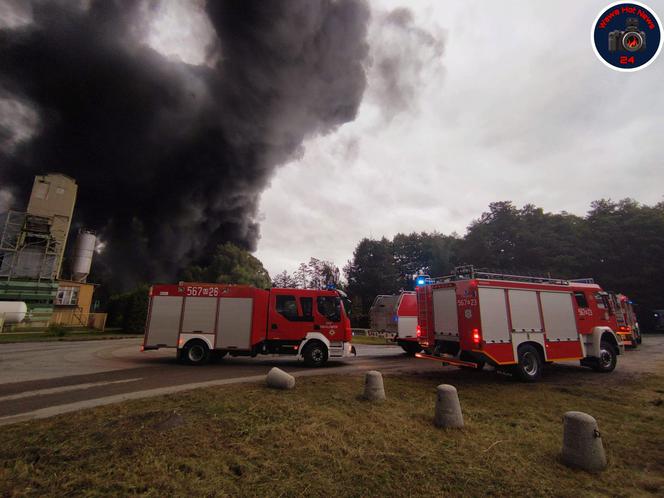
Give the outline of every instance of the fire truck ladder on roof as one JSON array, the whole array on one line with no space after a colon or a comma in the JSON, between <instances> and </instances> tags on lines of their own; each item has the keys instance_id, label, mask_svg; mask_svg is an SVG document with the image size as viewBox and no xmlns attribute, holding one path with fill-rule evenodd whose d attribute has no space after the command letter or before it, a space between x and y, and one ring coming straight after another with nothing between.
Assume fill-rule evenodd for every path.
<instances>
[{"instance_id":1,"label":"fire truck ladder on roof","mask_svg":"<svg viewBox=\"0 0 664 498\"><path fill-rule=\"evenodd\" d=\"M463 280L477 279L500 280L534 283L540 283L562 285L569 285L571 281L569 280L548 277L521 275L517 275L489 272L475 269L472 265L457 266L452 275L431 279L433 283L442 283ZM582 279L584 282L591 279ZM579 280L574 280L574 282L579 282Z\"/></svg>"}]
</instances>

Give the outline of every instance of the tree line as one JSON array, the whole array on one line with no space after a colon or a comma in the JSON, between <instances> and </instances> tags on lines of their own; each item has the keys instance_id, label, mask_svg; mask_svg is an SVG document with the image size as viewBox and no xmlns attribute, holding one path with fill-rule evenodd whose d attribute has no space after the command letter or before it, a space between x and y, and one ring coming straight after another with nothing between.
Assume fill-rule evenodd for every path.
<instances>
[{"instance_id":1,"label":"tree line","mask_svg":"<svg viewBox=\"0 0 664 498\"><path fill-rule=\"evenodd\" d=\"M642 326L649 328L650 310L664 307L664 201L650 207L628 198L617 202L603 199L593 202L585 217L564 212L551 213L531 204L519 208L509 201L491 203L486 212L471 222L465 235L419 232L378 239L364 238L357 245L350 260L341 271L334 263L312 257L292 274L284 271L271 278L259 260L246 251L229 243L219 246L206 266L192 265L180 271L180 280L254 285L258 287L312 288L319 289L331 284L346 291L353 302L351 318L354 326L368 326L368 311L376 295L396 293L413 288L413 276L417 274L440 276L452 273L456 266L467 264L489 271L566 278L591 277L605 289L625 293L635 302ZM133 292L111 296L108 302L109 320L112 325L134 330L144 322L147 286L141 286Z\"/></svg>"},{"instance_id":2,"label":"tree line","mask_svg":"<svg viewBox=\"0 0 664 498\"><path fill-rule=\"evenodd\" d=\"M469 224L466 235L431 233L398 234L391 239L363 239L357 246L350 261L344 269L349 293L356 309L355 322L359 325L367 325L369 307L377 294L390 294L413 287L412 275L419 272L433 276L451 274L455 266L471 264L478 268L505 273L572 278L591 277L605 289L625 293L635 302L642 325L649 328L650 310L664 308L664 201L650 207L628 198L617 202L603 199L593 202L587 215L582 217L565 212L551 213L528 203L520 209L508 201L491 203L487 211Z\"/></svg>"}]
</instances>

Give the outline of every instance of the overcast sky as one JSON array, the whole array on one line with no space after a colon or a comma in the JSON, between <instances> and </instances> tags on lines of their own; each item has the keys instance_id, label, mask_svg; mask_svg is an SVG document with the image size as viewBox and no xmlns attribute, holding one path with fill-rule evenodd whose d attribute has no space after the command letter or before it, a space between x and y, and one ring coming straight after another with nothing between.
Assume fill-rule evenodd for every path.
<instances>
[{"instance_id":1,"label":"overcast sky","mask_svg":"<svg viewBox=\"0 0 664 498\"><path fill-rule=\"evenodd\" d=\"M385 54L376 42L388 43L395 57L418 58L423 64L404 64L403 86L413 85L411 97L404 108L392 117L381 108L390 104L378 93L384 84L375 68L370 72L369 87L356 121L342 127L337 133L306 142L304 155L281 168L262 198L262 236L257 254L272 274L295 266L313 256L344 265L361 237L390 237L399 232L432 231L465 233L466 226L494 200L512 200L519 206L530 202L549 210L585 214L592 199L632 197L647 204L664 200L664 163L661 143L664 136L664 56L637 73L617 73L599 62L590 46L590 26L608 1L571 2L487 1L408 1L417 27L441 38L444 46L441 56L430 59L431 47L422 43L418 52L417 39L407 33L381 33L381 13L407 4L395 1L373 2L372 50ZM648 3L663 18L664 1Z\"/></svg>"},{"instance_id":2,"label":"overcast sky","mask_svg":"<svg viewBox=\"0 0 664 498\"><path fill-rule=\"evenodd\" d=\"M368 69L368 86L356 120L327 135L306 140L300 155L278 169L260 203L261 237L256 254L273 276L313 257L330 260L343 267L362 237L390 237L399 232L432 231L464 233L468 224L482 213L491 201L512 200L519 206L529 202L555 212L563 210L583 215L594 199L632 197L648 205L664 200L664 161L660 147L664 134L664 55L642 71L622 74L609 69L596 58L589 41L592 22L609 1L559 2L441 0L417 1L371 0L372 16L369 39L373 64ZM195 64L204 62L204 48L209 42L210 31L202 9L192 9L190 3L169 2L151 23L146 40L159 51ZM664 0L647 2L660 18L664 17ZM20 23L22 19L5 17L3 22Z\"/></svg>"}]
</instances>

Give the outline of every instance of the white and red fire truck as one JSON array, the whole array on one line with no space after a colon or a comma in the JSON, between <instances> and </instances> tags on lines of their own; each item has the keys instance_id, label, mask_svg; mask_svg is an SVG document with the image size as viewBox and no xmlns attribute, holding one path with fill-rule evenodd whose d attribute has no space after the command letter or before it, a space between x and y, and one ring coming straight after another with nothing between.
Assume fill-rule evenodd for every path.
<instances>
[{"instance_id":1,"label":"white and red fire truck","mask_svg":"<svg viewBox=\"0 0 664 498\"><path fill-rule=\"evenodd\" d=\"M148 313L142 351L164 348L177 348L177 356L183 362L195 365L205 364L212 355L253 356L260 354L283 354L300 356L307 366L316 367L324 365L329 358L340 358L354 353L350 321L344 308L345 294L335 290L273 289L265 290L243 285L235 285L181 282L177 285L155 285L150 288Z\"/></svg>"},{"instance_id":2,"label":"white and red fire truck","mask_svg":"<svg viewBox=\"0 0 664 498\"><path fill-rule=\"evenodd\" d=\"M395 314L397 325L397 329L394 341L407 353L413 355L423 350L419 343L419 339L417 335L417 320L418 318L416 293L412 291L401 292L395 310Z\"/></svg>"},{"instance_id":3,"label":"white and red fire truck","mask_svg":"<svg viewBox=\"0 0 664 498\"><path fill-rule=\"evenodd\" d=\"M481 368L488 363L499 369L510 369L525 381L535 381L540 377L545 363L564 360L580 360L581 364L602 372L610 372L615 368L618 355L624 352L624 346L615 332L616 320L609 303L608 294L595 283L477 272L472 266L458 267L453 275L433 280L417 288L418 310L418 331L421 345L426 352L415 356L464 367Z\"/></svg>"},{"instance_id":4,"label":"white and red fire truck","mask_svg":"<svg viewBox=\"0 0 664 498\"><path fill-rule=\"evenodd\" d=\"M609 293L610 303L614 308L617 322L617 328L616 332L621 338L625 346L629 346L636 349L642 341L639 325L637 320L631 300L625 295L618 293Z\"/></svg>"}]
</instances>

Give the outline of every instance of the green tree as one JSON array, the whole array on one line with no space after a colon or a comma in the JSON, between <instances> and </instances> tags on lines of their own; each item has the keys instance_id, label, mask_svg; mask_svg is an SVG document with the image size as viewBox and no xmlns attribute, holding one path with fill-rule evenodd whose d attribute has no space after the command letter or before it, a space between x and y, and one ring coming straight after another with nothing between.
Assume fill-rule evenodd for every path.
<instances>
[{"instance_id":1,"label":"green tree","mask_svg":"<svg viewBox=\"0 0 664 498\"><path fill-rule=\"evenodd\" d=\"M272 283L272 287L279 288L298 288L298 282L296 278L288 273L285 269L284 271L278 274L273 278Z\"/></svg>"},{"instance_id":2,"label":"green tree","mask_svg":"<svg viewBox=\"0 0 664 498\"><path fill-rule=\"evenodd\" d=\"M396 234L392 241L394 264L399 274L400 287L404 289L413 289L413 275L421 273L429 275L438 276L451 273L456 263L456 250L459 239L455 234L447 236L437 232L430 233L423 232L407 234Z\"/></svg>"},{"instance_id":3,"label":"green tree","mask_svg":"<svg viewBox=\"0 0 664 498\"><path fill-rule=\"evenodd\" d=\"M248 252L231 243L225 243L217 247L209 265L205 266L195 265L190 266L183 271L181 279L188 281L207 282L250 285L260 288L271 288L270 276L259 260Z\"/></svg>"},{"instance_id":4,"label":"green tree","mask_svg":"<svg viewBox=\"0 0 664 498\"><path fill-rule=\"evenodd\" d=\"M352 260L343 268L348 284L348 293L354 305L353 315L352 316L356 326L368 326L368 311L376 295L381 294L392 294L397 292L400 288L399 274L395 266L392 246L392 242L385 238L374 240L365 238L359 243L354 252Z\"/></svg>"},{"instance_id":5,"label":"green tree","mask_svg":"<svg viewBox=\"0 0 664 498\"><path fill-rule=\"evenodd\" d=\"M108 314L108 322L110 327L118 327L127 332L141 333L144 329L147 315L149 286L146 284L140 284L132 291L125 293L112 295L109 299L107 310Z\"/></svg>"}]
</instances>

